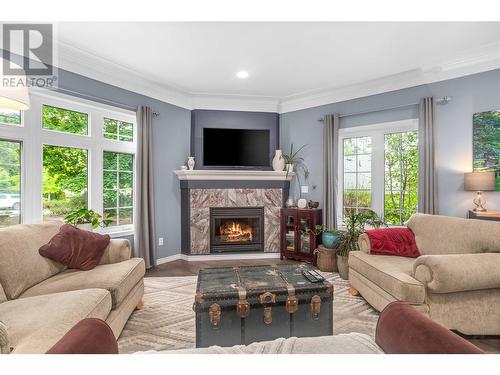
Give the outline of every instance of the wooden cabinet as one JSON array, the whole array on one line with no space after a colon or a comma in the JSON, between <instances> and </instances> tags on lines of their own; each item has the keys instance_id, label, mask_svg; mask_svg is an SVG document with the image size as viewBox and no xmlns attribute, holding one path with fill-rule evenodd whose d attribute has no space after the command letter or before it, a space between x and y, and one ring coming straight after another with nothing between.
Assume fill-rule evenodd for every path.
<instances>
[{"instance_id":1,"label":"wooden cabinet","mask_svg":"<svg viewBox=\"0 0 500 375\"><path fill-rule=\"evenodd\" d=\"M315 225L322 225L322 209L316 209L282 208L281 211L281 259L285 258L308 262L316 264L316 258L314 251L321 242L320 237L310 231L315 229Z\"/></svg>"}]
</instances>

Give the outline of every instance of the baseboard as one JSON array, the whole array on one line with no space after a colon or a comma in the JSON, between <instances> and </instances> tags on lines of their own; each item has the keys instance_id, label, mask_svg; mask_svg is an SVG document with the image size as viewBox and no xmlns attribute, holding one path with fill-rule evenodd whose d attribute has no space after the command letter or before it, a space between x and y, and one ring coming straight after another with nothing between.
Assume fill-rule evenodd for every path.
<instances>
[{"instance_id":1,"label":"baseboard","mask_svg":"<svg viewBox=\"0 0 500 375\"><path fill-rule=\"evenodd\" d=\"M262 259L275 259L280 257L280 253L253 253L251 254L221 254L199 255L195 255L177 254L170 256L157 259L157 265L159 265L171 262L178 260L193 261L205 261L228 260L239 260Z\"/></svg>"},{"instance_id":2,"label":"baseboard","mask_svg":"<svg viewBox=\"0 0 500 375\"><path fill-rule=\"evenodd\" d=\"M159 265L183 259L183 257L182 259L183 254L176 254L174 255L173 255L157 259L156 264Z\"/></svg>"}]
</instances>

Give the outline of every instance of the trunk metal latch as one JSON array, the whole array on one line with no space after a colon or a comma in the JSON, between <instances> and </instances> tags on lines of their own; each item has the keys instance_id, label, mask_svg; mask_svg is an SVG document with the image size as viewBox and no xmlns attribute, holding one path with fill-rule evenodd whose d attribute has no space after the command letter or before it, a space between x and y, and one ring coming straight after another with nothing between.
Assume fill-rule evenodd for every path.
<instances>
[{"instance_id":1,"label":"trunk metal latch","mask_svg":"<svg viewBox=\"0 0 500 375\"><path fill-rule=\"evenodd\" d=\"M320 296L316 295L314 295L311 300L311 309L312 319L314 320L318 320L319 318L320 311L321 307L321 300Z\"/></svg>"},{"instance_id":2,"label":"trunk metal latch","mask_svg":"<svg viewBox=\"0 0 500 375\"><path fill-rule=\"evenodd\" d=\"M218 329L220 325L221 315L221 306L215 303L209 307L209 318L213 329Z\"/></svg>"},{"instance_id":3,"label":"trunk metal latch","mask_svg":"<svg viewBox=\"0 0 500 375\"><path fill-rule=\"evenodd\" d=\"M265 324L268 325L272 323L272 307L266 306L269 304L274 304L276 301L276 295L270 292L265 292L259 296L259 300L260 304L264 305L264 315L263 319Z\"/></svg>"}]
</instances>

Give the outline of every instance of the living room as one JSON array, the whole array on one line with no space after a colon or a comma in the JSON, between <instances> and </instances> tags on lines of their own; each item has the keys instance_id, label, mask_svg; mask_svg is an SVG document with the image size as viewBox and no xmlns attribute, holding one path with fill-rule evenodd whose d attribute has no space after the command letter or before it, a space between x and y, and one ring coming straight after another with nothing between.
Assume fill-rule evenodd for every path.
<instances>
[{"instance_id":1,"label":"living room","mask_svg":"<svg viewBox=\"0 0 500 375\"><path fill-rule=\"evenodd\" d=\"M334 357L341 369L393 360L398 356L367 356L355 366L346 354L441 354L443 366L456 357L472 367L477 357L499 359L500 349L500 59L500 20L464 14L446 17L446 9L437 23L421 14L410 20L395 10L392 20L364 9L365 16L357 16L352 4L341 10L349 19L325 19L311 6L294 8L306 12L304 18L269 7L271 16L263 19L257 4L249 20L230 10L214 15L201 5L190 19L185 4L178 7L179 17L161 20L145 17L143 9L134 19L133 5L112 19L93 18L91 5L79 18L63 7L55 19L33 2L40 15L22 22L7 17L1 24L0 155L0 363L23 361L21 354L38 354L43 364L42 354L117 354L90 358L121 358L150 366L169 362L181 365L186 355L195 359L204 354L252 354L273 365L286 364L288 356L258 356L264 354L319 354L318 369ZM217 356L204 356L212 369L217 371ZM444 354L489 354L484 356L448 356ZM324 14L335 10L322 3ZM415 355L408 363L420 363Z\"/></svg>"}]
</instances>

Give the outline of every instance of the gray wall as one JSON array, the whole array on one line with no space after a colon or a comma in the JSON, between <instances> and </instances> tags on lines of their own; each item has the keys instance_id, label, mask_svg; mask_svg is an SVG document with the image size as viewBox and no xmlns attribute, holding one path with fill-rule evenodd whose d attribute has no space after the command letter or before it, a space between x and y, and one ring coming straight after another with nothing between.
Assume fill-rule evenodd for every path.
<instances>
[{"instance_id":1,"label":"gray wall","mask_svg":"<svg viewBox=\"0 0 500 375\"><path fill-rule=\"evenodd\" d=\"M155 111L159 112L161 116L153 118L154 162L155 198L157 237L164 238L164 246L157 246L159 258L179 253L181 248L180 211L180 195L179 182L173 171L179 168L180 164L184 164L189 153L190 139L190 111L173 105L138 94L60 69L58 86L62 89L74 91L82 94L82 98L88 95L134 107L141 105L148 105Z\"/></svg>"},{"instance_id":2,"label":"gray wall","mask_svg":"<svg viewBox=\"0 0 500 375\"><path fill-rule=\"evenodd\" d=\"M318 119L329 113L347 113L371 111L379 109L417 103L421 97L428 96L442 97L451 95L453 99L449 104L437 106L437 124L436 128L438 188L440 214L463 217L472 205L473 192L463 192L463 173L472 170L472 115L477 112L500 109L500 69L489 72L391 92L317 107L283 114L280 117L281 148L288 150L292 141L295 145L308 144L303 154L310 172L309 183L309 193L304 195L305 198L322 201L322 136L322 126ZM395 110L375 112L362 115L341 118L341 128L385 122L418 117L418 109L415 105ZM484 193L490 210L500 210L500 191ZM298 197L298 186L293 186L290 190Z\"/></svg>"}]
</instances>

